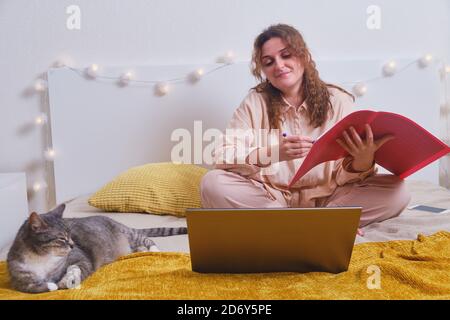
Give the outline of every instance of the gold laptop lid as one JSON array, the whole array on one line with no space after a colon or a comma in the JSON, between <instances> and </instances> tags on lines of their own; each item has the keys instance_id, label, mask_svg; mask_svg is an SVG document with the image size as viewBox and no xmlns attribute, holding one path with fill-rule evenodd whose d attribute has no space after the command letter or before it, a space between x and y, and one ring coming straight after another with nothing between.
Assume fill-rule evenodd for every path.
<instances>
[{"instance_id":1,"label":"gold laptop lid","mask_svg":"<svg viewBox=\"0 0 450 320\"><path fill-rule=\"evenodd\" d=\"M281 208L259 209L186 209L191 262L193 271L210 273L243 273L266 272L301 272L322 271L336 273L347 271L361 214L361 207L333 207L331 208Z\"/></svg>"}]
</instances>

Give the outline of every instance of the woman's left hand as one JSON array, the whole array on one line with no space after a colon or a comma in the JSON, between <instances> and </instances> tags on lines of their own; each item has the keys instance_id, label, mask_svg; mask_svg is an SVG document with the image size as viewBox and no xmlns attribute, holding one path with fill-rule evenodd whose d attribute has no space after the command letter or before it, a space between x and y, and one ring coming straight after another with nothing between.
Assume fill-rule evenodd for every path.
<instances>
[{"instance_id":1,"label":"woman's left hand","mask_svg":"<svg viewBox=\"0 0 450 320\"><path fill-rule=\"evenodd\" d=\"M366 137L364 142L353 127L350 127L349 134L346 129L343 133L344 141L340 139L335 140L353 157L352 166L353 170L362 172L368 170L372 167L374 160L374 155L377 150L388 141L394 139L395 137L391 135L387 135L375 141L374 142L373 133L369 125L367 124L365 125Z\"/></svg>"}]
</instances>

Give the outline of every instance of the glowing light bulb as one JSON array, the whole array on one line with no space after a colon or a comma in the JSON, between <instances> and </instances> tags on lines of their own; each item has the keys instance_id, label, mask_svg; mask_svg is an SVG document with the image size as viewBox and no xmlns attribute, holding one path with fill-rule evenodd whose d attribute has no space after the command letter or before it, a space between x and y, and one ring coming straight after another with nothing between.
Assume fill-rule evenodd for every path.
<instances>
[{"instance_id":1,"label":"glowing light bulb","mask_svg":"<svg viewBox=\"0 0 450 320\"><path fill-rule=\"evenodd\" d=\"M440 109L440 113L441 117L443 117L444 118L449 116L450 114L450 102L449 102L442 104Z\"/></svg>"},{"instance_id":2,"label":"glowing light bulb","mask_svg":"<svg viewBox=\"0 0 450 320\"><path fill-rule=\"evenodd\" d=\"M442 80L446 78L449 73L450 75L450 65L447 65L445 64L441 67L440 72L441 78Z\"/></svg>"},{"instance_id":3,"label":"glowing light bulb","mask_svg":"<svg viewBox=\"0 0 450 320\"><path fill-rule=\"evenodd\" d=\"M228 51L225 55L225 63L229 63L227 64L233 63L235 58L236 58L236 56L233 51L229 50L231 51Z\"/></svg>"},{"instance_id":4,"label":"glowing light bulb","mask_svg":"<svg viewBox=\"0 0 450 320\"><path fill-rule=\"evenodd\" d=\"M433 60L433 56L431 54L427 54L425 55L419 59L419 66L423 68L428 67L431 63Z\"/></svg>"},{"instance_id":5,"label":"glowing light bulb","mask_svg":"<svg viewBox=\"0 0 450 320\"><path fill-rule=\"evenodd\" d=\"M38 192L47 187L47 184L46 183L42 181L39 181L32 184L34 185L32 187L34 192Z\"/></svg>"},{"instance_id":6,"label":"glowing light bulb","mask_svg":"<svg viewBox=\"0 0 450 320\"><path fill-rule=\"evenodd\" d=\"M219 58L217 62L226 64L230 64L234 63L235 59L235 55L234 52L230 50L231 51L227 51L224 55Z\"/></svg>"},{"instance_id":7,"label":"glowing light bulb","mask_svg":"<svg viewBox=\"0 0 450 320\"><path fill-rule=\"evenodd\" d=\"M52 66L56 68L59 68L67 66L68 67L72 67L74 66L74 62L71 57L70 57L67 55L61 55L63 56L59 56L55 61Z\"/></svg>"},{"instance_id":8,"label":"glowing light bulb","mask_svg":"<svg viewBox=\"0 0 450 320\"><path fill-rule=\"evenodd\" d=\"M123 73L120 78L119 83L123 86L128 85L131 79L132 81L133 77L133 73L130 71Z\"/></svg>"},{"instance_id":9,"label":"glowing light bulb","mask_svg":"<svg viewBox=\"0 0 450 320\"><path fill-rule=\"evenodd\" d=\"M35 124L39 126L46 124L48 119L46 114L42 113L40 115L35 118Z\"/></svg>"},{"instance_id":10,"label":"glowing light bulb","mask_svg":"<svg viewBox=\"0 0 450 320\"><path fill-rule=\"evenodd\" d=\"M190 77L191 82L196 82L200 80L203 76L204 74L204 70L200 68L195 71L191 73L189 79Z\"/></svg>"},{"instance_id":11,"label":"glowing light bulb","mask_svg":"<svg viewBox=\"0 0 450 320\"><path fill-rule=\"evenodd\" d=\"M383 74L386 76L392 76L396 73L397 67L397 65L395 61L391 61L387 63L383 66Z\"/></svg>"},{"instance_id":12,"label":"glowing light bulb","mask_svg":"<svg viewBox=\"0 0 450 320\"><path fill-rule=\"evenodd\" d=\"M96 78L97 77L98 69L99 71L99 66L97 64L93 64L89 66L86 70L87 75L92 78Z\"/></svg>"},{"instance_id":13,"label":"glowing light bulb","mask_svg":"<svg viewBox=\"0 0 450 320\"><path fill-rule=\"evenodd\" d=\"M55 157L56 153L55 152L52 148L49 148L45 151L44 156L47 161L53 161Z\"/></svg>"},{"instance_id":14,"label":"glowing light bulb","mask_svg":"<svg viewBox=\"0 0 450 320\"><path fill-rule=\"evenodd\" d=\"M444 68L444 70L446 74L450 74L450 65L446 65Z\"/></svg>"},{"instance_id":15,"label":"glowing light bulb","mask_svg":"<svg viewBox=\"0 0 450 320\"><path fill-rule=\"evenodd\" d=\"M204 70L202 69L198 69L195 71L195 75L199 78L201 78L204 74Z\"/></svg>"},{"instance_id":16,"label":"glowing light bulb","mask_svg":"<svg viewBox=\"0 0 450 320\"><path fill-rule=\"evenodd\" d=\"M155 91L157 95L162 96L168 94L170 90L170 88L169 84L164 82L161 82L155 85Z\"/></svg>"},{"instance_id":17,"label":"glowing light bulb","mask_svg":"<svg viewBox=\"0 0 450 320\"><path fill-rule=\"evenodd\" d=\"M48 88L48 84L46 80L42 79L37 79L34 83L34 87L35 91L39 92L43 92L44 91Z\"/></svg>"},{"instance_id":18,"label":"glowing light bulb","mask_svg":"<svg viewBox=\"0 0 450 320\"><path fill-rule=\"evenodd\" d=\"M53 63L54 68L55 67L56 68L60 68L66 66L66 63L61 59L59 59L57 60Z\"/></svg>"},{"instance_id":19,"label":"glowing light bulb","mask_svg":"<svg viewBox=\"0 0 450 320\"><path fill-rule=\"evenodd\" d=\"M353 88L353 92L359 97L360 97L366 94L367 90L367 86L363 83L357 83Z\"/></svg>"}]
</instances>

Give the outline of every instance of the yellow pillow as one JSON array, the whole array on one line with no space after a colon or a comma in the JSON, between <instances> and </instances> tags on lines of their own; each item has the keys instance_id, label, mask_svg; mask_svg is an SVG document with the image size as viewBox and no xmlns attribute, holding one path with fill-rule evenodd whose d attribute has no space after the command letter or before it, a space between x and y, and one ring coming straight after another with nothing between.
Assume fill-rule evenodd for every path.
<instances>
[{"instance_id":1,"label":"yellow pillow","mask_svg":"<svg viewBox=\"0 0 450 320\"><path fill-rule=\"evenodd\" d=\"M184 216L186 208L201 208L200 189L200 182L203 176L208 170L198 166L186 164L162 163L153 163L145 165L131 168L114 179L90 197L89 204L105 211L128 212L143 212L157 214L170 214L178 216Z\"/></svg>"}]
</instances>

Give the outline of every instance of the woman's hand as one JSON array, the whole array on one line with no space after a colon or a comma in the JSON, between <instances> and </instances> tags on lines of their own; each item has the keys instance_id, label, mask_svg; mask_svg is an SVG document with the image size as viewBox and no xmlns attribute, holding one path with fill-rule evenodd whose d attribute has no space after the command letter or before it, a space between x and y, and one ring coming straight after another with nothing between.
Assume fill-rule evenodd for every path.
<instances>
[{"instance_id":1,"label":"woman's hand","mask_svg":"<svg viewBox=\"0 0 450 320\"><path fill-rule=\"evenodd\" d=\"M306 136L292 135L290 136L280 136L279 153L279 161L285 161L305 157L313 145L313 139Z\"/></svg>"},{"instance_id":2,"label":"woman's hand","mask_svg":"<svg viewBox=\"0 0 450 320\"><path fill-rule=\"evenodd\" d=\"M374 155L377 150L388 141L394 139L395 137L391 135L387 135L375 141L374 142L373 133L369 125L367 124L365 125L366 137L364 142L353 127L350 127L349 134L346 129L343 133L344 140L340 139L335 140L353 157L352 166L353 170L362 172L369 170L372 166L374 162Z\"/></svg>"},{"instance_id":3,"label":"woman's hand","mask_svg":"<svg viewBox=\"0 0 450 320\"><path fill-rule=\"evenodd\" d=\"M280 134L279 143L268 147L264 147L256 149L248 155L245 161L246 164L253 164L262 167L267 167L275 163L305 157L313 145L313 141L310 137L294 135L285 137ZM278 151L278 157L274 156Z\"/></svg>"}]
</instances>

